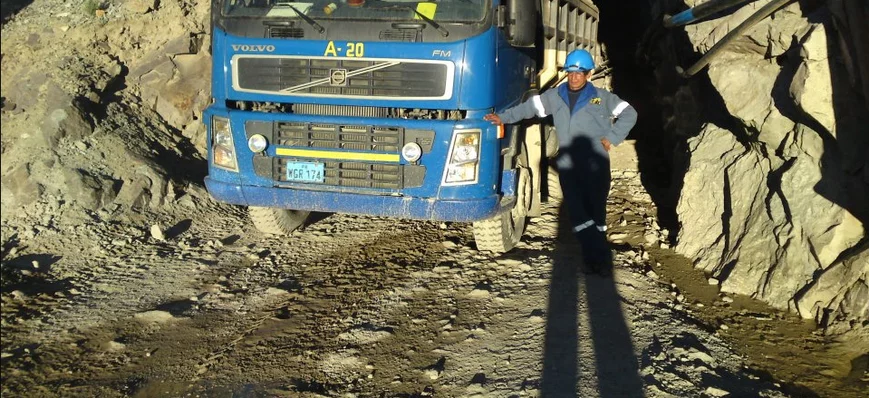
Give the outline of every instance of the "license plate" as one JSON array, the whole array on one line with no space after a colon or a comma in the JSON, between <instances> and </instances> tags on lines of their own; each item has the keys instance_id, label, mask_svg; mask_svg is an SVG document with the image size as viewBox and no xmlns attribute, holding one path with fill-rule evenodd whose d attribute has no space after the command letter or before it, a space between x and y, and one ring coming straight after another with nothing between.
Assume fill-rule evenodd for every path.
<instances>
[{"instance_id":1,"label":"license plate","mask_svg":"<svg viewBox=\"0 0 869 398\"><path fill-rule=\"evenodd\" d=\"M287 181L313 183L324 183L324 163L306 162L287 162L286 167L286 177Z\"/></svg>"}]
</instances>

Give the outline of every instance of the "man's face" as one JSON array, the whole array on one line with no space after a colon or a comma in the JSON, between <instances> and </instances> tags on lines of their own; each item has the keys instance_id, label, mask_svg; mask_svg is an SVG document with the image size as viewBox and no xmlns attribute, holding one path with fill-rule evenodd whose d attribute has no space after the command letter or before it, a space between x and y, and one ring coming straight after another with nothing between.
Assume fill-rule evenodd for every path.
<instances>
[{"instance_id":1,"label":"man's face","mask_svg":"<svg viewBox=\"0 0 869 398\"><path fill-rule=\"evenodd\" d=\"M575 91L580 89L586 84L588 75L590 73L581 71L575 72L568 72L568 81L569 89Z\"/></svg>"}]
</instances>

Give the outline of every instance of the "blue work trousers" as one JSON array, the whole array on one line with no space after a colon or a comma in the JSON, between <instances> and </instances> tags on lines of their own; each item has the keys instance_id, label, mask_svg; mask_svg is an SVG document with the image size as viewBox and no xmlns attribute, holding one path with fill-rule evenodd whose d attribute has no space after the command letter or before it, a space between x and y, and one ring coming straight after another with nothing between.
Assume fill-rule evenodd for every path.
<instances>
[{"instance_id":1,"label":"blue work trousers","mask_svg":"<svg viewBox=\"0 0 869 398\"><path fill-rule=\"evenodd\" d=\"M579 154L581 159L574 158L573 166L569 169L559 170L560 182L563 194L563 205L569 213L570 227L581 244L583 256L586 266L596 269L612 266L612 256L606 236L606 205L611 182L610 162L607 157L597 156L589 153Z\"/></svg>"}]
</instances>

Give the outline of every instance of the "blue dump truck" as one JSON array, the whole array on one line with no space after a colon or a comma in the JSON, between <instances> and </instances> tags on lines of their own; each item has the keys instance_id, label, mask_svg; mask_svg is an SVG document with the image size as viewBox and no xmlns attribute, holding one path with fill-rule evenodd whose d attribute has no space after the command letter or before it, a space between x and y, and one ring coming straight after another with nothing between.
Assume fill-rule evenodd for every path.
<instances>
[{"instance_id":1,"label":"blue dump truck","mask_svg":"<svg viewBox=\"0 0 869 398\"><path fill-rule=\"evenodd\" d=\"M547 148L553 148L545 122L499 127L483 120L484 115L507 108L560 81L559 67L567 53L577 48L588 49L601 64L597 35L598 11L588 0L450 0L428 1L400 0L212 0L212 104L205 110L208 150L207 190L218 201L247 206L254 225L263 232L286 235L301 226L312 211L357 214L427 220L471 222L478 249L504 253L519 243L528 217L539 215Z\"/></svg>"}]
</instances>

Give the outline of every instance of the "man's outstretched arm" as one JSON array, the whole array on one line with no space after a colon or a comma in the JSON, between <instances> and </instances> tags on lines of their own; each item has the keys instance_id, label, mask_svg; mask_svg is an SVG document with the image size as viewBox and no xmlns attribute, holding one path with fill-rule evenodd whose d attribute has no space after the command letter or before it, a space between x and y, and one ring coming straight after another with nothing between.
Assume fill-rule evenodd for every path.
<instances>
[{"instance_id":1,"label":"man's outstretched arm","mask_svg":"<svg viewBox=\"0 0 869 398\"><path fill-rule=\"evenodd\" d=\"M546 104L548 101L544 95L535 95L524 102L508 109L500 113L487 115L483 118L495 124L510 124L537 116L538 117L544 117L550 114Z\"/></svg>"}]
</instances>

